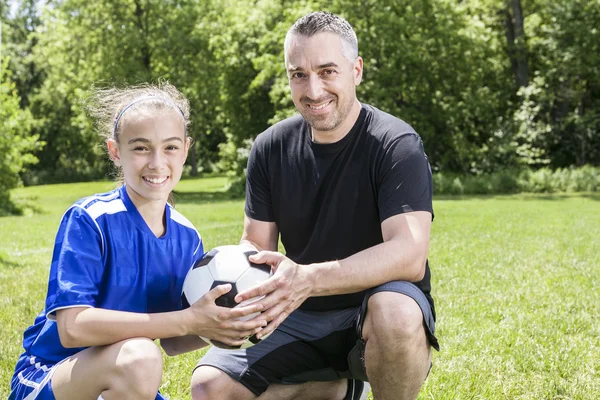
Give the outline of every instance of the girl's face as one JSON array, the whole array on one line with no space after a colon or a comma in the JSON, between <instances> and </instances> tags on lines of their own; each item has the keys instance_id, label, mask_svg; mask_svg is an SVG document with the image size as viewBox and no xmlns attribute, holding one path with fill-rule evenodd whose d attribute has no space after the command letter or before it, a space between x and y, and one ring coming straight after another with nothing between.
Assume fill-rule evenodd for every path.
<instances>
[{"instance_id":1,"label":"girl's face","mask_svg":"<svg viewBox=\"0 0 600 400\"><path fill-rule=\"evenodd\" d=\"M136 206L155 201L166 202L171 192L181 178L183 166L187 157L190 141L185 134L184 121L176 110L164 110L151 115L131 116L124 121L117 141L109 138L107 145L110 157L115 164L122 169L128 194Z\"/></svg>"}]
</instances>

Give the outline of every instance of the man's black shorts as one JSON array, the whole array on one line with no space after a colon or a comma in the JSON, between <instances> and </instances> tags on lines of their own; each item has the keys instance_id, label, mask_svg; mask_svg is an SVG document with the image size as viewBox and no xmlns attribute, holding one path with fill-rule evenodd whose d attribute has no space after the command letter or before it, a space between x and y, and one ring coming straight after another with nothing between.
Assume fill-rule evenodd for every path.
<instances>
[{"instance_id":1,"label":"man's black shorts","mask_svg":"<svg viewBox=\"0 0 600 400\"><path fill-rule=\"evenodd\" d=\"M368 381L364 367L364 342L361 334L364 317L369 296L377 292L390 291L404 294L414 299L422 310L428 338L431 345L439 350L438 342L434 335L435 323L431 305L421 290L411 283L403 281L393 281L372 289L367 294L361 306L347 309L321 312L300 310L294 311L267 339L252 347L241 350L226 350L215 347L211 348L196 366L206 365L216 367L241 383L258 396L266 390L270 383L297 384L309 381L329 381L350 378Z\"/></svg>"}]
</instances>

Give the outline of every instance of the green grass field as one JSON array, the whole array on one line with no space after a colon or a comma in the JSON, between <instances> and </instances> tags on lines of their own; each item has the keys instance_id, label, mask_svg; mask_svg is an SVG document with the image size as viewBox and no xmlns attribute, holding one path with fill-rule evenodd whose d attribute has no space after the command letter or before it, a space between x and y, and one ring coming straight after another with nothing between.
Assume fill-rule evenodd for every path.
<instances>
[{"instance_id":1,"label":"green grass field","mask_svg":"<svg viewBox=\"0 0 600 400\"><path fill-rule=\"evenodd\" d=\"M437 333L443 349L434 355L434 366L419 399L600 399L600 195L563 195L444 198L434 200L435 216L430 253L433 293L438 314ZM0 217L0 398L7 398L14 363L21 352L22 333L43 307L53 240L62 214L73 201L81 197L113 188L114 183L98 182L20 188L12 196L31 208L23 217ZM202 234L206 248L238 242L242 230L243 200L228 200L221 190L226 180L217 177L182 181L178 187L177 208L193 222ZM188 399L191 370L201 352L166 359L162 391L173 399Z\"/></svg>"}]
</instances>

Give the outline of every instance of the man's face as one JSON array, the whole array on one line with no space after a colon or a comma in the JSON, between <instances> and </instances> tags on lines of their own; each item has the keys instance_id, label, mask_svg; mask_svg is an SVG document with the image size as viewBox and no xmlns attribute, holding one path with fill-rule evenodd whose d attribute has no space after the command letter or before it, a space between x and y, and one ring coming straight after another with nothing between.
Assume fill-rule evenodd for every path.
<instances>
[{"instance_id":1,"label":"man's face","mask_svg":"<svg viewBox=\"0 0 600 400\"><path fill-rule=\"evenodd\" d=\"M356 93L356 87L362 79L362 60L359 56L356 60L351 61L343 55L342 46L342 39L334 33L324 32L310 37L295 35L289 39L286 57L286 65L293 102L300 113L312 127L314 136L339 133L339 129L344 136L351 128L356 120L349 121L348 116L357 102Z\"/></svg>"}]
</instances>

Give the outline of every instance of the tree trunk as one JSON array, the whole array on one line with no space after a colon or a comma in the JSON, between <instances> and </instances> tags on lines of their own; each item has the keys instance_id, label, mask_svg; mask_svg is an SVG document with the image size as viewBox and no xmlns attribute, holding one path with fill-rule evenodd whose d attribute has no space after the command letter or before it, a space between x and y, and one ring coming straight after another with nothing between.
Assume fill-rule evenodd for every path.
<instances>
[{"instance_id":1,"label":"tree trunk","mask_svg":"<svg viewBox=\"0 0 600 400\"><path fill-rule=\"evenodd\" d=\"M528 85L529 77L528 58L526 44L526 38L524 30L524 20L522 11L521 0L506 0L505 17L506 34L508 54L510 59L517 88L523 87Z\"/></svg>"},{"instance_id":2,"label":"tree trunk","mask_svg":"<svg viewBox=\"0 0 600 400\"><path fill-rule=\"evenodd\" d=\"M190 172L191 176L196 177L198 174L198 166L196 150L196 145L197 144L193 143L190 147L189 156L189 160L191 168Z\"/></svg>"},{"instance_id":3,"label":"tree trunk","mask_svg":"<svg viewBox=\"0 0 600 400\"><path fill-rule=\"evenodd\" d=\"M143 37L143 40L140 47L142 64L147 72L148 76L152 76L151 71L152 71L151 64L151 51L149 47L148 41L149 31L149 22L148 17L149 11L148 9L144 9L142 5L139 0L135 0L135 14L137 18L137 25Z\"/></svg>"}]
</instances>

